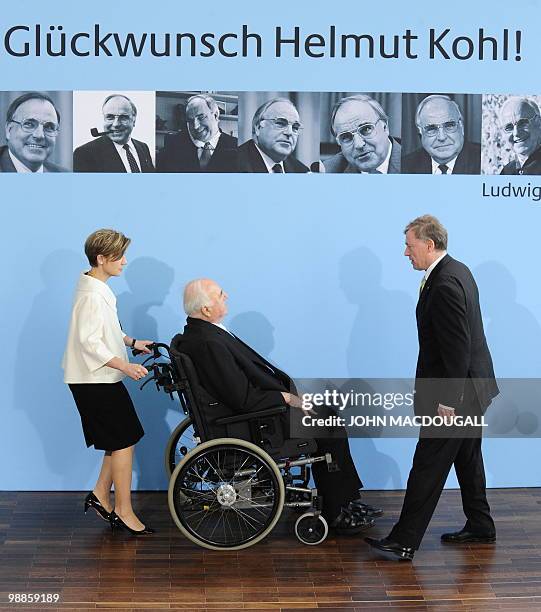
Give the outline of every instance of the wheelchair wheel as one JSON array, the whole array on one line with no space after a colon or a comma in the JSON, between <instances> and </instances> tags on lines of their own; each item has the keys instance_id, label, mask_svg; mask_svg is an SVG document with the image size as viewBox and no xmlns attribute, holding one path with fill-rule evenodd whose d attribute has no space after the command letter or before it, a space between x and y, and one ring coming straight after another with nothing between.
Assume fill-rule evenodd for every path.
<instances>
[{"instance_id":1,"label":"wheelchair wheel","mask_svg":"<svg viewBox=\"0 0 541 612\"><path fill-rule=\"evenodd\" d=\"M222 438L200 444L186 455L175 468L169 483L168 498L170 512L179 530L190 540L203 547L216 550L236 550L248 547L263 539L273 528L280 516L283 508L285 495L284 485L280 472L272 458L264 451L252 443L232 438Z\"/></svg>"},{"instance_id":2,"label":"wheelchair wheel","mask_svg":"<svg viewBox=\"0 0 541 612\"><path fill-rule=\"evenodd\" d=\"M307 512L298 518L294 527L296 537L303 543L307 545L317 545L324 541L328 534L328 524L324 517L320 515L316 516L314 512Z\"/></svg>"},{"instance_id":3,"label":"wheelchair wheel","mask_svg":"<svg viewBox=\"0 0 541 612\"><path fill-rule=\"evenodd\" d=\"M167 444L164 457L166 473L169 479L177 464L181 461L181 459L198 444L198 439L196 438L191 417L187 417L175 428L170 437Z\"/></svg>"}]
</instances>

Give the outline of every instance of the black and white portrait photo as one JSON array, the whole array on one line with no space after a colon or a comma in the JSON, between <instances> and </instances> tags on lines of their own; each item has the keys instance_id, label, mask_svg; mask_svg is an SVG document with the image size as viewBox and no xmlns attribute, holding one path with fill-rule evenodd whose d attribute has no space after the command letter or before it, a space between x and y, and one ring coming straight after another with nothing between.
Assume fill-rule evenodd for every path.
<instances>
[{"instance_id":1,"label":"black and white portrait photo","mask_svg":"<svg viewBox=\"0 0 541 612\"><path fill-rule=\"evenodd\" d=\"M385 93L326 92L321 94L320 125L320 161L312 164L312 170L327 173L394 174L401 173L401 94Z\"/></svg>"},{"instance_id":2,"label":"black and white portrait photo","mask_svg":"<svg viewBox=\"0 0 541 612\"><path fill-rule=\"evenodd\" d=\"M485 94L483 98L483 129L482 152L482 174L525 175L541 175L541 95L518 95L512 96L497 94Z\"/></svg>"},{"instance_id":3,"label":"black and white portrait photo","mask_svg":"<svg viewBox=\"0 0 541 612\"><path fill-rule=\"evenodd\" d=\"M148 91L74 91L73 96L74 103L73 164L74 172L133 173L145 173L154 172L155 129L155 93Z\"/></svg>"},{"instance_id":4,"label":"black and white portrait photo","mask_svg":"<svg viewBox=\"0 0 541 612\"><path fill-rule=\"evenodd\" d=\"M437 94L403 94L402 110L403 114L402 133L402 172L410 174L434 174L438 175L461 174L480 174L481 108L481 96L476 94Z\"/></svg>"},{"instance_id":5,"label":"black and white portrait photo","mask_svg":"<svg viewBox=\"0 0 541 612\"><path fill-rule=\"evenodd\" d=\"M194 172L217 173L238 171L238 97L236 93L196 91L185 92L177 91L157 91L156 96L156 136L157 172Z\"/></svg>"},{"instance_id":6,"label":"black and white portrait photo","mask_svg":"<svg viewBox=\"0 0 541 612\"><path fill-rule=\"evenodd\" d=\"M0 172L17 173L71 172L72 166L72 92L48 91L12 91L8 92L0 92L0 120L3 124L3 128L0 132Z\"/></svg>"},{"instance_id":7,"label":"black and white portrait photo","mask_svg":"<svg viewBox=\"0 0 541 612\"><path fill-rule=\"evenodd\" d=\"M239 171L246 173L306 173L310 171L310 165L319 155L319 94L311 92L244 92L239 95Z\"/></svg>"}]
</instances>

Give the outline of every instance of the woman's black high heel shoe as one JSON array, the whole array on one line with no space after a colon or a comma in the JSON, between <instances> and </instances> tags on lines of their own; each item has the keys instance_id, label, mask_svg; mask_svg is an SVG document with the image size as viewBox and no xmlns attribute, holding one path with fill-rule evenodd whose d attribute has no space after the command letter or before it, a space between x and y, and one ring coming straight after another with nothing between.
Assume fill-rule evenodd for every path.
<instances>
[{"instance_id":1,"label":"woman's black high heel shoe","mask_svg":"<svg viewBox=\"0 0 541 612\"><path fill-rule=\"evenodd\" d=\"M92 507L102 519L106 521L110 521L110 513L107 511L93 492L89 492L84 501L84 511L86 515L89 507Z\"/></svg>"},{"instance_id":2,"label":"woman's black high heel shoe","mask_svg":"<svg viewBox=\"0 0 541 612\"><path fill-rule=\"evenodd\" d=\"M110 524L113 531L116 529L123 529L127 531L133 535L147 535L155 533L155 530L147 526L143 529L138 531L132 529L122 521L122 519L113 511L110 513L109 518Z\"/></svg>"}]
</instances>

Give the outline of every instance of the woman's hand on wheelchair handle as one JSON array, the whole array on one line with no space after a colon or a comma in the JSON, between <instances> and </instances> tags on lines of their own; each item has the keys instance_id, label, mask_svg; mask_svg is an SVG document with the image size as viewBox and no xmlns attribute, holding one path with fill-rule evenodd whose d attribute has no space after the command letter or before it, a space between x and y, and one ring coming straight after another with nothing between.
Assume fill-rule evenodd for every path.
<instances>
[{"instance_id":1,"label":"woman's hand on wheelchair handle","mask_svg":"<svg viewBox=\"0 0 541 612\"><path fill-rule=\"evenodd\" d=\"M148 370L140 364L126 362L123 372L129 377L134 380L138 381L139 380L148 374Z\"/></svg>"},{"instance_id":2,"label":"woman's hand on wheelchair handle","mask_svg":"<svg viewBox=\"0 0 541 612\"><path fill-rule=\"evenodd\" d=\"M142 353L147 354L151 354L152 350L148 348L148 345L150 345L154 344L154 341L150 340L137 340L133 348Z\"/></svg>"}]
</instances>

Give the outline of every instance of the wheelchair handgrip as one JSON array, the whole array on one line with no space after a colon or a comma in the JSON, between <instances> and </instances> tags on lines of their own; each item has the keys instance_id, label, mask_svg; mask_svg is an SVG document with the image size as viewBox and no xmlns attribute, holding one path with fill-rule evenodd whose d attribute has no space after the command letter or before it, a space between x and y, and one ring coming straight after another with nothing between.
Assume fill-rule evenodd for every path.
<instances>
[{"instance_id":1,"label":"wheelchair handgrip","mask_svg":"<svg viewBox=\"0 0 541 612\"><path fill-rule=\"evenodd\" d=\"M228 417L223 417L216 419L215 424L218 425L224 425L238 422L247 421L257 418L272 416L285 413L287 410L287 406L277 406L272 408L264 410L250 412L232 416Z\"/></svg>"}]
</instances>

